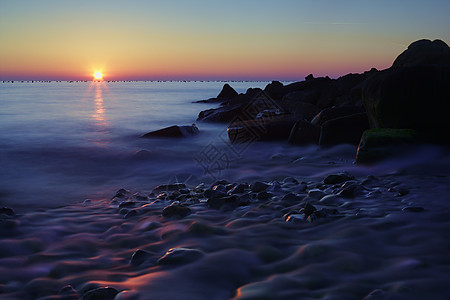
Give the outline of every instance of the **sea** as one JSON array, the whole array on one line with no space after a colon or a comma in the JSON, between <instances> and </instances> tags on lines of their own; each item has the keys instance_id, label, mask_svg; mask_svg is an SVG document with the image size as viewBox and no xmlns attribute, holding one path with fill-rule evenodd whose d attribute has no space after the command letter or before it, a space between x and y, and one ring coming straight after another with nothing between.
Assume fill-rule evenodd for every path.
<instances>
[{"instance_id":1,"label":"sea","mask_svg":"<svg viewBox=\"0 0 450 300\"><path fill-rule=\"evenodd\" d=\"M179 182L195 186L202 183L207 185L223 178L231 182L274 181L290 175L300 179L321 176L325 174L343 170L371 174L393 172L401 162L368 169L354 166L357 147L353 145L341 145L329 148L314 146L301 147L290 145L286 141L233 144L229 142L225 124L202 122L197 121L198 113L203 110L218 107L217 103L193 103L217 96L225 82L136 82L9 82L0 83L0 206L12 206L19 211L59 206L91 199L110 198L119 188L148 193L157 185ZM195 123L201 132L196 136L183 138L141 138L145 133L174 125L190 125ZM264 88L268 82L229 82L238 93L243 93L249 88ZM410 164L412 159L408 158L403 163Z\"/></svg>"}]
</instances>

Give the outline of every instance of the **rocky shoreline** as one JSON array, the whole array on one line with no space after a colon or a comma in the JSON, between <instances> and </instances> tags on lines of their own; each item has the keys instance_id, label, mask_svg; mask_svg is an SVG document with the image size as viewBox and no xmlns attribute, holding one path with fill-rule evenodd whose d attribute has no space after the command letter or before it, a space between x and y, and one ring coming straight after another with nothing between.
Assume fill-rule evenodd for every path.
<instances>
[{"instance_id":1,"label":"rocky shoreline","mask_svg":"<svg viewBox=\"0 0 450 300\"><path fill-rule=\"evenodd\" d=\"M110 200L87 200L82 204L68 206L16 216L12 210L2 209L0 266L1 274L0 299L176 299L181 295L186 299L279 299L287 296L300 298L355 299L419 299L430 297L443 300L450 292L446 283L450 278L447 251L450 245L447 238L450 206L436 196L449 190L444 183L449 177L427 182L434 191L434 199L425 199L426 192L418 183L424 180L397 175L356 178L347 172L327 175L321 182L288 177L279 181L244 183L232 183L222 180L207 186L201 184L195 187L180 183L159 185L149 193L134 193L121 188Z\"/></svg>"}]
</instances>

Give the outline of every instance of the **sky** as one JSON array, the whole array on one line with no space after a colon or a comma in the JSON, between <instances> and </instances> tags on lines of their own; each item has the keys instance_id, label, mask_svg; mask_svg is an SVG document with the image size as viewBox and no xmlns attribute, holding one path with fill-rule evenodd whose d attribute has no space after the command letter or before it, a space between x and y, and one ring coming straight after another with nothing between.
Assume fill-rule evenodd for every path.
<instances>
[{"instance_id":1,"label":"sky","mask_svg":"<svg viewBox=\"0 0 450 300\"><path fill-rule=\"evenodd\" d=\"M150 1L139 0L103 1L0 0L0 80L91 80L95 72L102 72L105 80L302 80L306 75L338 77L350 73L361 73L374 67L378 69L388 68L399 54L412 42L419 39L441 39L450 45L450 0L415 1L411 0L257 0Z\"/></svg>"}]
</instances>

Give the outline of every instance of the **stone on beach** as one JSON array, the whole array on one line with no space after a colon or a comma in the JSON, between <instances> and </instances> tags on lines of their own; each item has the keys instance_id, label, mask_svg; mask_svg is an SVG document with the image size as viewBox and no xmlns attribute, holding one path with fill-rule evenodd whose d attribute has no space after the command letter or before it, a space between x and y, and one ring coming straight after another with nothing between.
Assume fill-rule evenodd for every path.
<instances>
[{"instance_id":1,"label":"stone on beach","mask_svg":"<svg viewBox=\"0 0 450 300\"><path fill-rule=\"evenodd\" d=\"M110 287L99 287L101 288L94 289L87 292L83 295L81 299L84 300L114 300L114 299L119 292L114 288Z\"/></svg>"},{"instance_id":2,"label":"stone on beach","mask_svg":"<svg viewBox=\"0 0 450 300\"><path fill-rule=\"evenodd\" d=\"M167 206L163 209L162 213L163 217L169 218L173 217L178 218L183 218L187 216L192 213L192 211L188 206L176 204L172 204L172 205Z\"/></svg>"},{"instance_id":3,"label":"stone on beach","mask_svg":"<svg viewBox=\"0 0 450 300\"><path fill-rule=\"evenodd\" d=\"M189 263L197 260L203 257L204 253L201 251L196 249L192 249L180 247L181 248L173 248L168 250L157 262L158 265L177 265Z\"/></svg>"},{"instance_id":4,"label":"stone on beach","mask_svg":"<svg viewBox=\"0 0 450 300\"><path fill-rule=\"evenodd\" d=\"M147 133L142 136L143 138L162 137L173 138L184 137L188 137L197 135L199 132L199 130L195 124L191 124L193 125L181 126L175 125L158 130Z\"/></svg>"}]
</instances>

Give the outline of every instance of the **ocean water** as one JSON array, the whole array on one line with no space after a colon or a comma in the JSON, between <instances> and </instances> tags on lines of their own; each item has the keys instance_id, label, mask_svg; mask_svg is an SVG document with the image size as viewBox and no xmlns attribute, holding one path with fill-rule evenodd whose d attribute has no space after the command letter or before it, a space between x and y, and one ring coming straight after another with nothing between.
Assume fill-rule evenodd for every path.
<instances>
[{"instance_id":1,"label":"ocean water","mask_svg":"<svg viewBox=\"0 0 450 300\"><path fill-rule=\"evenodd\" d=\"M274 180L288 175L305 177L318 176L338 170L349 169L358 172L372 173L377 170L356 169L353 163L356 152L356 146L346 145L323 149L316 146L306 147L289 146L286 142L260 143L233 145L228 142L226 124L195 122L199 112L219 105L192 102L217 96L223 86L223 82L74 82L15 82L0 84L0 205L8 205L20 210L55 206L82 201L87 198L111 197L115 190L123 187L132 191L150 191L155 185L181 181L193 185L203 182L207 184L219 179L250 182L257 179ZM200 130L199 136L187 138L164 138L144 139L139 137L147 132L173 125L187 125L196 123ZM266 82L233 82L232 86L240 93L251 87L265 87ZM382 172L389 172L390 165L382 168Z\"/></svg>"}]
</instances>

